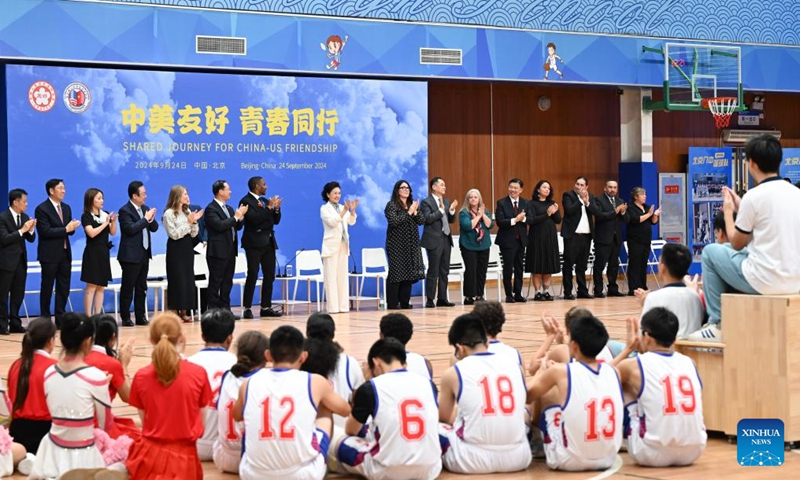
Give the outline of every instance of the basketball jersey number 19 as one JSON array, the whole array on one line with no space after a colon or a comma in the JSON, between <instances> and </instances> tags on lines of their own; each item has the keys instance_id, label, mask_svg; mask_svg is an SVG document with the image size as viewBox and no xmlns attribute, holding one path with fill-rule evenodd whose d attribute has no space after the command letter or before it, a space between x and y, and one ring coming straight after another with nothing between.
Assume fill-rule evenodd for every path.
<instances>
[{"instance_id":1,"label":"basketball jersey number 19","mask_svg":"<svg viewBox=\"0 0 800 480\"><path fill-rule=\"evenodd\" d=\"M671 375L667 375L661 379L660 383L663 385L665 394L665 403L663 409L663 415L675 415L679 413L678 405L676 405L673 385L677 379L677 389L682 397L679 404L680 409L680 413L689 414L694 414L696 407L696 403L694 387L690 378L686 375L680 375L675 378Z\"/></svg>"},{"instance_id":2,"label":"basketball jersey number 19","mask_svg":"<svg viewBox=\"0 0 800 480\"><path fill-rule=\"evenodd\" d=\"M601 399L594 398L587 402L584 407L587 412L587 430L584 436L585 441L595 441L599 439L598 429L605 440L614 438L616 426L615 419L616 412L614 403L611 397L604 397ZM602 427L599 425L600 421L600 417L605 417L606 421ZM605 414L606 415L598 415L598 413ZM600 411L598 412L598 404Z\"/></svg>"}]
</instances>

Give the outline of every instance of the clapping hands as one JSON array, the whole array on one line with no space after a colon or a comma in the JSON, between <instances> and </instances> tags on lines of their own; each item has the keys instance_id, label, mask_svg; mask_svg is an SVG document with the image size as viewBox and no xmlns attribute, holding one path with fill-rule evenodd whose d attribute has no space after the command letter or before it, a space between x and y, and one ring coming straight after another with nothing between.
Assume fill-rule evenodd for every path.
<instances>
[{"instance_id":1,"label":"clapping hands","mask_svg":"<svg viewBox=\"0 0 800 480\"><path fill-rule=\"evenodd\" d=\"M416 215L417 212L419 207L419 200L413 202L412 203L408 210L408 214L411 215Z\"/></svg>"},{"instance_id":2,"label":"clapping hands","mask_svg":"<svg viewBox=\"0 0 800 480\"><path fill-rule=\"evenodd\" d=\"M193 212L191 212L188 216L188 222L191 224L197 223L204 214L204 210L197 210Z\"/></svg>"}]
</instances>

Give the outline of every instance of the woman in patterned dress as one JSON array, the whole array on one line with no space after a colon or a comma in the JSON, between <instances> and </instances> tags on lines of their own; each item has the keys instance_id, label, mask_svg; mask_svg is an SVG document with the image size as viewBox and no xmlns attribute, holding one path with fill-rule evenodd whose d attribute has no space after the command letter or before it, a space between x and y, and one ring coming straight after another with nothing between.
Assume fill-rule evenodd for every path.
<instances>
[{"instance_id":1,"label":"woman in patterned dress","mask_svg":"<svg viewBox=\"0 0 800 480\"><path fill-rule=\"evenodd\" d=\"M386 205L384 213L388 223L386 238L386 248L389 267L387 285L387 305L389 309L411 309L410 301L412 284L426 276L421 254L420 239L418 226L424 224L424 218L419 211L419 200L414 202L410 184L404 180L400 180L395 183L390 201Z\"/></svg>"}]
</instances>

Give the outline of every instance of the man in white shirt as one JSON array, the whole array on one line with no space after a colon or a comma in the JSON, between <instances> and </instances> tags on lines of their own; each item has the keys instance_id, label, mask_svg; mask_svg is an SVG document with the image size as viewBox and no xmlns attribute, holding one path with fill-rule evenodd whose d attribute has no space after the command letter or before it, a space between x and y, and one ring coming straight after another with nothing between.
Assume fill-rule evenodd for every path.
<instances>
[{"instance_id":1,"label":"man in white shirt","mask_svg":"<svg viewBox=\"0 0 800 480\"><path fill-rule=\"evenodd\" d=\"M657 307L665 307L677 316L679 323L678 338L682 339L699 329L702 324L705 314L701 299L696 291L688 287L683 281L684 276L687 275L692 262L692 255L688 248L681 244L667 243L662 250L658 268L658 275L663 285L661 289L650 292L638 288L635 293L637 297L643 300L642 317L649 311Z\"/></svg>"},{"instance_id":2,"label":"man in white shirt","mask_svg":"<svg viewBox=\"0 0 800 480\"><path fill-rule=\"evenodd\" d=\"M564 240L564 260L562 270L564 299L571 300L575 299L572 292L573 267L577 286L577 298L589 299L594 298L588 291L585 278L594 227L594 217L598 212L595 198L588 190L588 178L581 176L575 180L574 189L563 194L562 203L564 210L561 234Z\"/></svg>"},{"instance_id":3,"label":"man in white shirt","mask_svg":"<svg viewBox=\"0 0 800 480\"><path fill-rule=\"evenodd\" d=\"M748 294L795 294L800 292L800 264L797 260L796 253L800 240L800 190L778 176L783 156L780 142L771 135L762 135L749 141L744 149L749 172L758 185L741 198L726 186L723 191L723 210L727 235L731 246L716 244L707 245L703 250L702 259L703 286L709 319L708 325L689 336L691 341L722 342L721 317L721 295L730 290Z\"/></svg>"}]
</instances>

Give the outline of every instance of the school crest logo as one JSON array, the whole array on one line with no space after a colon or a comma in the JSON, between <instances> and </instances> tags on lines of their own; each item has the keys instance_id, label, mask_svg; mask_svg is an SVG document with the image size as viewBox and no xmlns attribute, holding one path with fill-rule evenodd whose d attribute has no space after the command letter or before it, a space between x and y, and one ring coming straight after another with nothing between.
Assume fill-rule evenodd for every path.
<instances>
[{"instance_id":1,"label":"school crest logo","mask_svg":"<svg viewBox=\"0 0 800 480\"><path fill-rule=\"evenodd\" d=\"M30 87L28 93L28 99L31 107L40 112L47 112L53 108L56 102L57 96L55 89L48 81L36 81Z\"/></svg>"},{"instance_id":2,"label":"school crest logo","mask_svg":"<svg viewBox=\"0 0 800 480\"><path fill-rule=\"evenodd\" d=\"M90 107L92 97L89 89L83 84L79 82L74 82L69 84L64 91L63 98L66 107L74 113L83 113Z\"/></svg>"}]
</instances>

